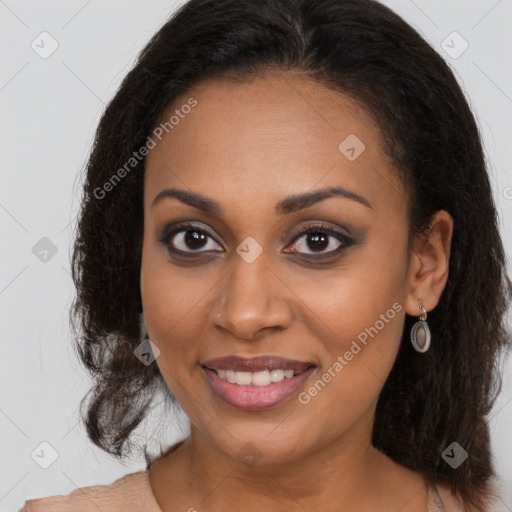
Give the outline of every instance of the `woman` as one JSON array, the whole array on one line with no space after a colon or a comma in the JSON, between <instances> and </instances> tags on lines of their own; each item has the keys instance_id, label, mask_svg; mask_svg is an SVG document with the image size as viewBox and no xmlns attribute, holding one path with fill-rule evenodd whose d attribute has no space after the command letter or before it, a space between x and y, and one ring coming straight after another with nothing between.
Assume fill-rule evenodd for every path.
<instances>
[{"instance_id":1,"label":"woman","mask_svg":"<svg viewBox=\"0 0 512 512\"><path fill-rule=\"evenodd\" d=\"M78 489L69 495L29 501L23 510L217 511L243 505L244 510L487 511L496 493L486 418L501 384L495 365L506 343L504 320L510 286L478 129L465 97L448 66L421 36L388 8L372 0L190 0L169 20L146 47L102 117L89 163L73 258L73 276L78 292L73 312L80 358L96 379L84 416L89 437L97 446L120 458L126 456L130 435L144 418L156 392L164 392L170 404L177 401L191 421L191 436L156 457L147 455L147 469L106 485Z\"/></svg>"}]
</instances>

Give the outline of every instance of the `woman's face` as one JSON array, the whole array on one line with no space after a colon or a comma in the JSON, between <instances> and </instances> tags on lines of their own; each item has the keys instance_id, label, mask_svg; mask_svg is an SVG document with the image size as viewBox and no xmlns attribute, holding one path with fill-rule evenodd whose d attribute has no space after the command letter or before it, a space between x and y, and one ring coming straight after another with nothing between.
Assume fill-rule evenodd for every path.
<instances>
[{"instance_id":1,"label":"woman's face","mask_svg":"<svg viewBox=\"0 0 512 512\"><path fill-rule=\"evenodd\" d=\"M162 351L156 361L166 382L192 423L193 434L222 456L265 463L288 462L313 453L331 443L368 446L376 403L399 348L405 313L404 303L412 291L408 271L406 195L383 150L382 140L373 118L347 97L297 75L282 72L241 83L220 80L203 83L177 99L163 121L175 116L147 157L144 196L144 232L141 284L143 307L150 339ZM238 360L212 361L227 355L245 359L262 358L251 363ZM171 193L170 189L182 191L181 200ZM308 227L310 234L299 234Z\"/></svg>"}]
</instances>

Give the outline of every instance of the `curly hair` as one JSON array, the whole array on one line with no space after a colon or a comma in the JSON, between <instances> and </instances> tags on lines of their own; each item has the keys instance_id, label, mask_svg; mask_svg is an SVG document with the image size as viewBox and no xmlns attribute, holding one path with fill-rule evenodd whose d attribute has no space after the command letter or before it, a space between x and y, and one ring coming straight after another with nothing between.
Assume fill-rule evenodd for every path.
<instances>
[{"instance_id":1,"label":"curly hair","mask_svg":"<svg viewBox=\"0 0 512 512\"><path fill-rule=\"evenodd\" d=\"M191 0L179 8L146 45L101 117L87 165L72 257L72 274L77 293L70 315L78 356L95 382L81 402L81 415L92 443L121 460L127 455L130 435L147 415L156 393L164 391L167 403L175 401L156 364L142 365L133 352L140 342L139 317L142 310L140 283L143 225L144 158L133 159L173 100L207 78L249 79L267 70L295 70L354 99L375 117L397 172L407 186L410 235L427 231L433 212L445 210L455 219L448 280L437 307L428 316L434 344L426 354L417 354L406 339L415 318L406 315L403 338L395 362L378 400L372 438L373 445L395 461L423 475L431 483L445 483L468 505L481 512L492 493L491 478L495 476L491 458L487 417L501 388L500 356L508 345L505 318L512 286L506 274L505 257L479 130L465 96L446 62L415 30L389 8L373 0ZM443 450L455 440L470 454L467 460L454 470L441 457ZM133 168L105 193L107 181L130 160Z\"/></svg>"}]
</instances>

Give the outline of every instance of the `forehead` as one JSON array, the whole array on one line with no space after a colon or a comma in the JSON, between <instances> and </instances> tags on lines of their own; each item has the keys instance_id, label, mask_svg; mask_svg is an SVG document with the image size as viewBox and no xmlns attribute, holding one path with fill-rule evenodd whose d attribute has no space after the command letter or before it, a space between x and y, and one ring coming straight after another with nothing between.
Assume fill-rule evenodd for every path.
<instances>
[{"instance_id":1,"label":"forehead","mask_svg":"<svg viewBox=\"0 0 512 512\"><path fill-rule=\"evenodd\" d=\"M373 117L354 100L343 94L295 73L282 71L267 74L243 82L219 79L202 82L177 98L162 117L162 123L174 118L148 155L146 162L146 200L150 200L164 188L176 186L211 196L222 194L223 203L247 201L254 205L256 200L275 203L284 195L303 193L315 188L340 185L363 194L372 202L387 189L403 198L400 184L384 151L379 129Z\"/></svg>"}]
</instances>

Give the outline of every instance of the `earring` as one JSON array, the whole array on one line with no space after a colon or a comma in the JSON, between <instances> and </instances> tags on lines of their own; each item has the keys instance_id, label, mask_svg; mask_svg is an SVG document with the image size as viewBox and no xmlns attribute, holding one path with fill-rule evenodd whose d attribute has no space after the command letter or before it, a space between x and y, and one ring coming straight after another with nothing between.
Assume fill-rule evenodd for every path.
<instances>
[{"instance_id":1,"label":"earring","mask_svg":"<svg viewBox=\"0 0 512 512\"><path fill-rule=\"evenodd\" d=\"M431 340L431 335L430 330L426 321L427 313L422 303L421 299L419 299L419 306L422 311L418 321L414 324L411 330L411 341L414 348L417 352L424 353L429 349Z\"/></svg>"}]
</instances>

